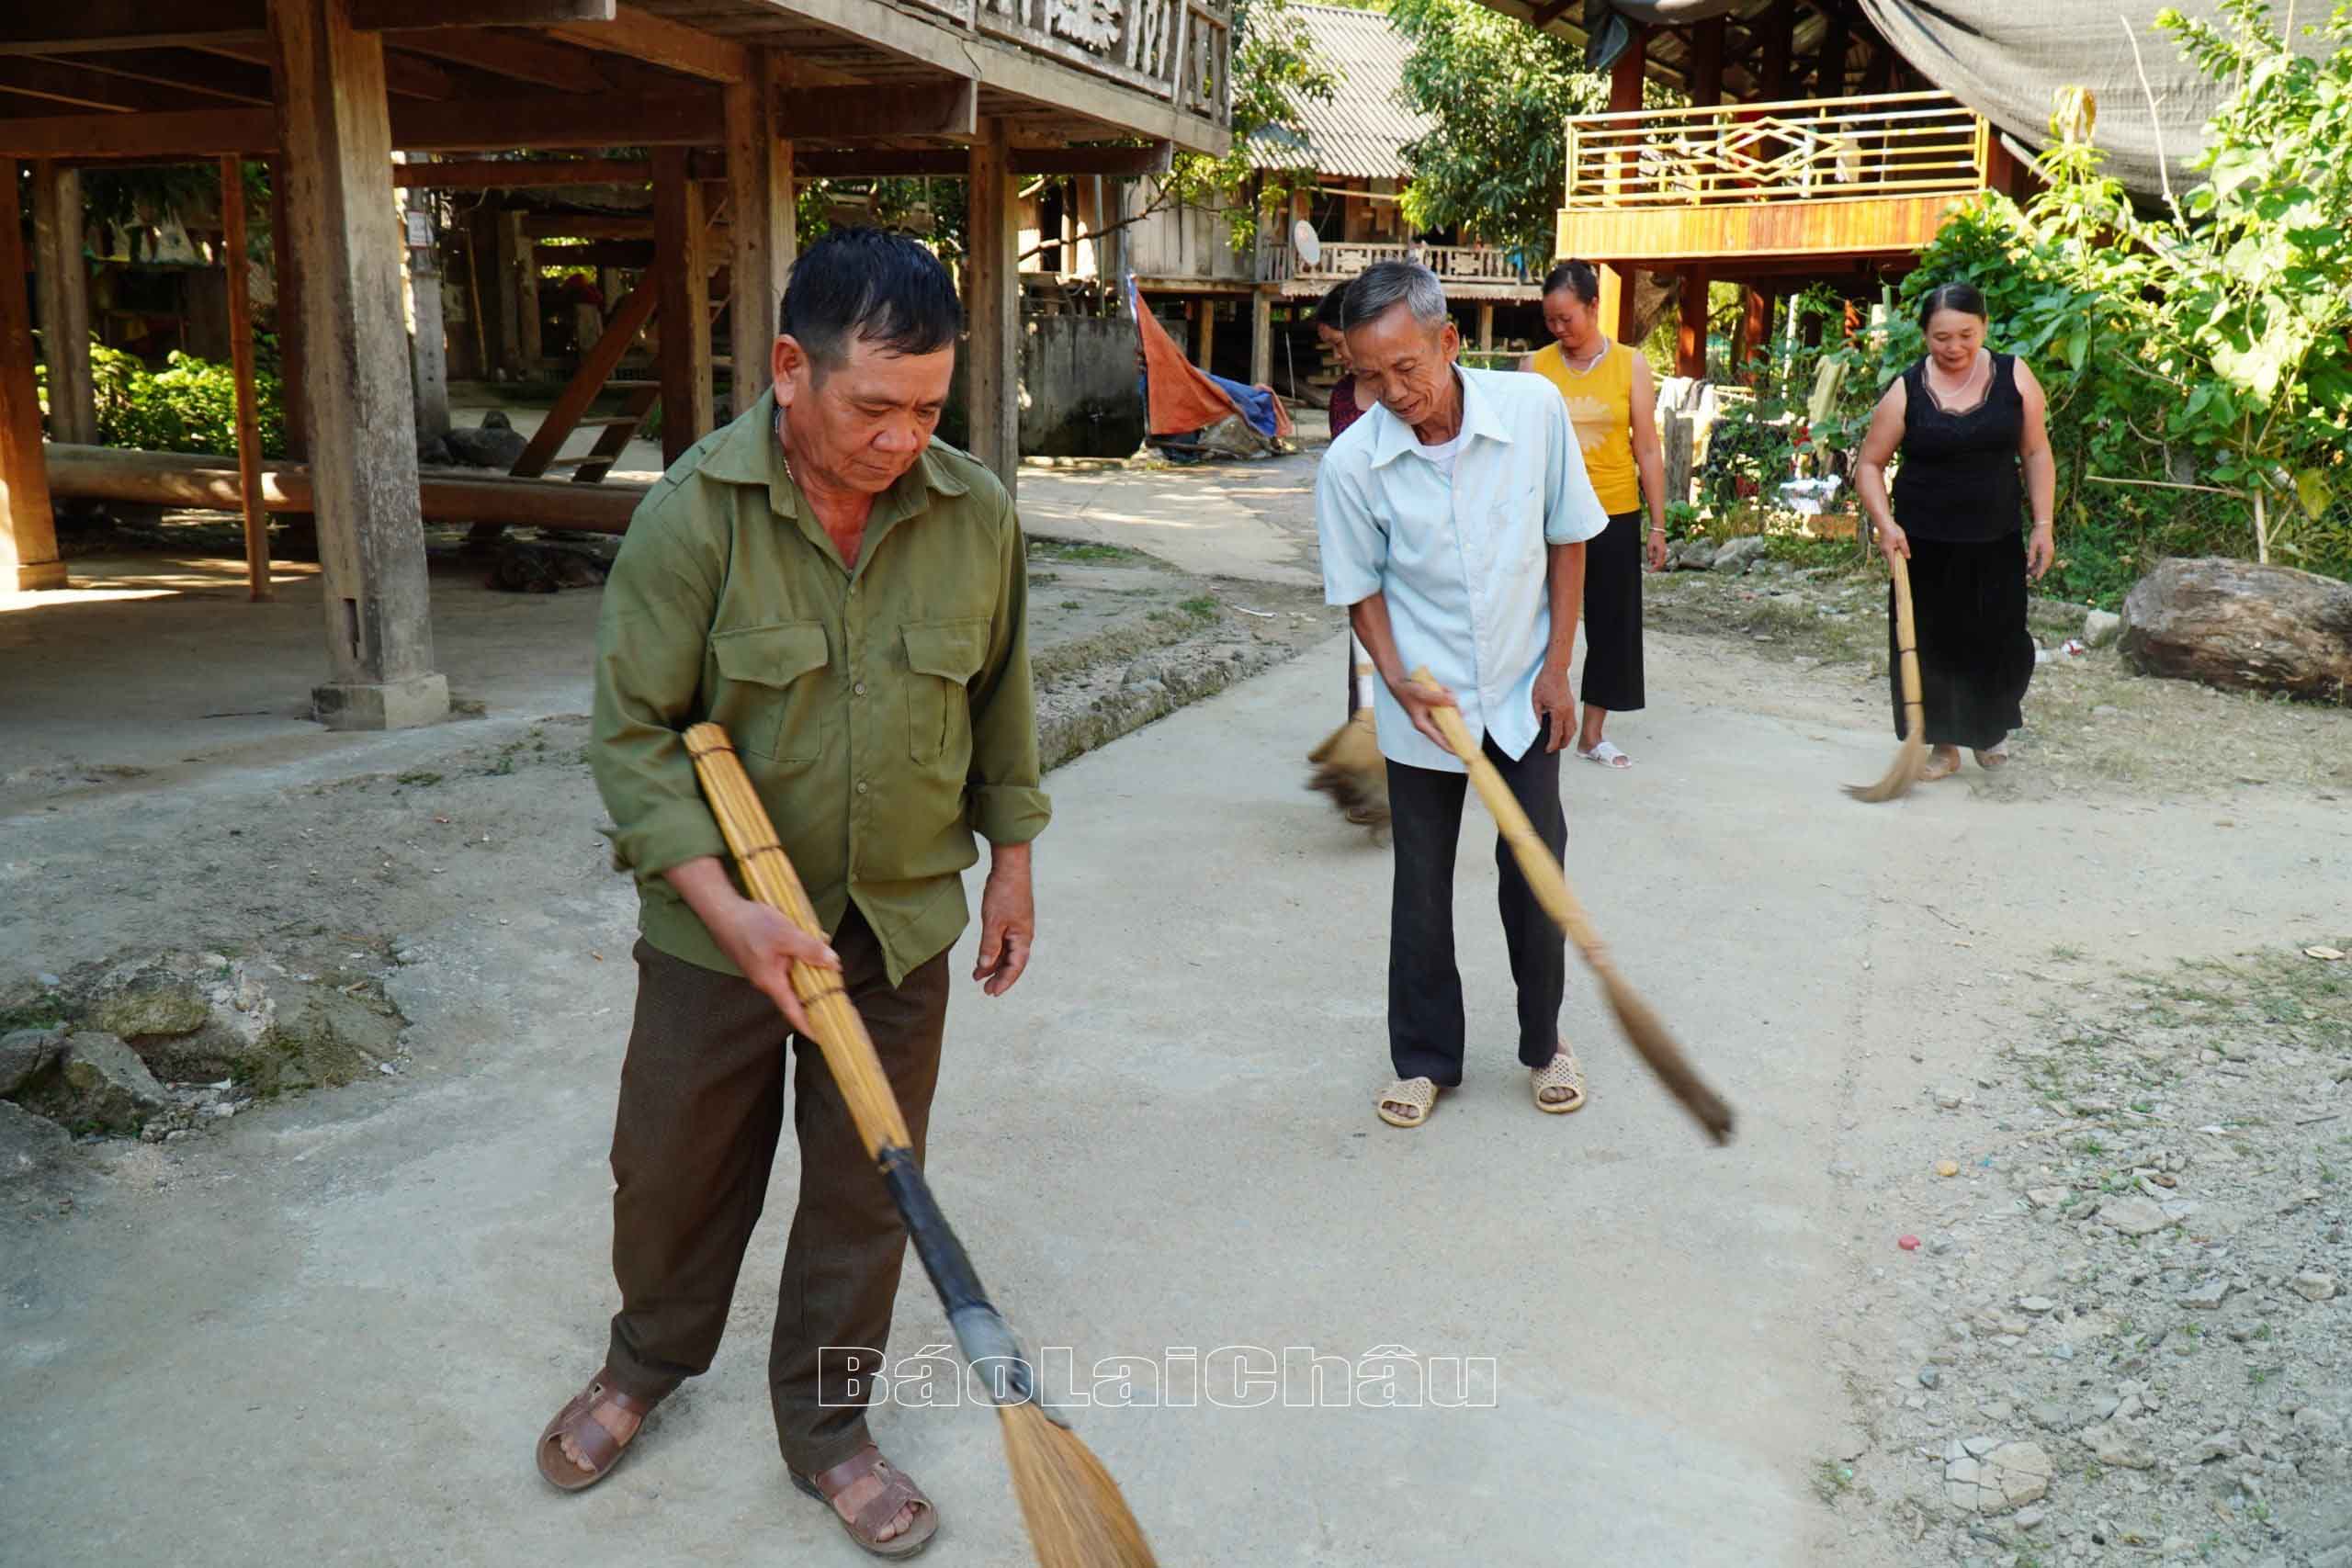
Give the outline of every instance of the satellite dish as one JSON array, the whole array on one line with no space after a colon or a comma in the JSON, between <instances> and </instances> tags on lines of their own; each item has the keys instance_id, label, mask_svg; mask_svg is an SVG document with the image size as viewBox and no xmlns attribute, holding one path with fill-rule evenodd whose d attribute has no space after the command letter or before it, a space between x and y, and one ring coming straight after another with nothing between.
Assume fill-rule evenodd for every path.
<instances>
[{"instance_id":1,"label":"satellite dish","mask_svg":"<svg viewBox=\"0 0 2352 1568\"><path fill-rule=\"evenodd\" d=\"M1302 262L1311 267L1319 263L1321 252L1319 237L1312 224L1302 218L1295 223L1292 237L1295 250Z\"/></svg>"},{"instance_id":2,"label":"satellite dish","mask_svg":"<svg viewBox=\"0 0 2352 1568\"><path fill-rule=\"evenodd\" d=\"M1587 31L1586 69L1592 71L1607 71L1633 41L1633 30L1626 19L1610 7L1609 0L1588 0L1585 11L1585 24Z\"/></svg>"}]
</instances>

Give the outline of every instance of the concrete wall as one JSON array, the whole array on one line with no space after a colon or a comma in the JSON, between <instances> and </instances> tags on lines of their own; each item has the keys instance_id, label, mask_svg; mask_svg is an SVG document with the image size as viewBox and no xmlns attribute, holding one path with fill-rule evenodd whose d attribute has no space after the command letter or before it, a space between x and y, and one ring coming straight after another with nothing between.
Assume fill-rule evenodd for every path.
<instances>
[{"instance_id":1,"label":"concrete wall","mask_svg":"<svg viewBox=\"0 0 2352 1568\"><path fill-rule=\"evenodd\" d=\"M1023 455L1124 457L1134 453L1145 434L1143 407L1137 395L1136 330L1129 319L1057 315L1032 319L1025 323L1019 444Z\"/></svg>"}]
</instances>

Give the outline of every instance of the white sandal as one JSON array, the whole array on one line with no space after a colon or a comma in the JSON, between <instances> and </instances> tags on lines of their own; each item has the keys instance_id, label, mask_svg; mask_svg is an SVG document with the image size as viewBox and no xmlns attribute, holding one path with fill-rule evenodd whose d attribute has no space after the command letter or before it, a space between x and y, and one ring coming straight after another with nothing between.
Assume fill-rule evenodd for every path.
<instances>
[{"instance_id":1,"label":"white sandal","mask_svg":"<svg viewBox=\"0 0 2352 1568\"><path fill-rule=\"evenodd\" d=\"M1415 1129L1425 1123L1440 1093L1440 1088L1428 1077L1397 1079L1382 1094L1376 1107L1377 1113L1385 1123L1404 1129ZM1392 1110L1392 1106L1411 1108L1409 1114L1402 1111Z\"/></svg>"},{"instance_id":2,"label":"white sandal","mask_svg":"<svg viewBox=\"0 0 2352 1568\"><path fill-rule=\"evenodd\" d=\"M1582 1109L1588 1100L1582 1072L1574 1054L1562 1044L1550 1063L1531 1071L1532 1089L1538 1109L1547 1113L1566 1114ZM1566 1098L1556 1100L1544 1100L1545 1091L1563 1088L1568 1091Z\"/></svg>"},{"instance_id":3,"label":"white sandal","mask_svg":"<svg viewBox=\"0 0 2352 1568\"><path fill-rule=\"evenodd\" d=\"M1582 759L1615 769L1630 768L1633 760L1610 741L1605 739L1589 750L1579 750L1577 754Z\"/></svg>"}]
</instances>

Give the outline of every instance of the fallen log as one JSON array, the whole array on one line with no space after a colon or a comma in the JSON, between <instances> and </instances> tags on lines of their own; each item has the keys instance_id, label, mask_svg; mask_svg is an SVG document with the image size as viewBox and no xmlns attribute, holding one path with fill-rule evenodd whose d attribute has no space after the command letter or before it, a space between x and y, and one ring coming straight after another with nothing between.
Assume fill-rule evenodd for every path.
<instances>
[{"instance_id":1,"label":"fallen log","mask_svg":"<svg viewBox=\"0 0 2352 1568\"><path fill-rule=\"evenodd\" d=\"M427 523L478 523L621 533L648 486L608 482L591 484L543 479L519 479L467 468L420 468L421 510ZM51 493L59 499L102 500L235 512L242 506L236 459L220 455L169 453L51 443L43 446ZM265 507L271 512L309 512L313 507L308 465L284 461L265 462L262 481Z\"/></svg>"},{"instance_id":2,"label":"fallen log","mask_svg":"<svg viewBox=\"0 0 2352 1568\"><path fill-rule=\"evenodd\" d=\"M2143 674L2198 680L2207 684L2339 703L2352 701L2352 584L2297 570L2220 558L2166 559L2132 588L2122 612L2120 648L2125 661Z\"/></svg>"}]
</instances>

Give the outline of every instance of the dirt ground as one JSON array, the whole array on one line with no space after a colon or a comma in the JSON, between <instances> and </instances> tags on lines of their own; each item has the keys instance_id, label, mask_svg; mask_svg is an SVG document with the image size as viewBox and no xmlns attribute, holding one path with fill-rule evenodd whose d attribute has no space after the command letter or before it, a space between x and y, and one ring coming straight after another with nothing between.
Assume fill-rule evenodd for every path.
<instances>
[{"instance_id":1,"label":"dirt ground","mask_svg":"<svg viewBox=\"0 0 2352 1568\"><path fill-rule=\"evenodd\" d=\"M1310 456L1239 468L1052 473L1025 487L1041 682L1058 816L1042 849L1039 968L998 1007L960 998L933 1145L944 1194L1001 1299L1089 1354L1187 1343L1468 1350L1499 1359L1500 1411L1091 1412L1081 1420L1172 1562L1466 1562L1669 1563L2342 1566L2352 1560L2352 863L2347 717L2133 678L2104 652L2041 668L2016 761L1873 809L1838 795L1890 755L1881 622L1865 584L1687 575L1651 583L1650 709L1611 722L1630 773L1565 764L1572 875L1624 964L1743 1114L1739 1143L1708 1152L1619 1046L1580 980L1566 1020L1596 1089L1583 1115L1539 1118L1495 1042L1509 1010L1483 825L1466 825L1459 906L1475 1078L1414 1135L1376 1125L1386 857L1300 786L1305 749L1339 717L1342 644L1311 585ZM633 911L581 758L592 591L492 595L455 556L435 566L445 662L473 716L401 737L321 737L290 716L317 666L317 606L297 568L278 605L243 605L208 548L84 558L97 598L0 615L0 1025L52 1018L115 964L167 954L381 1000L401 1021L395 1048L348 1084L298 1094L190 1084L165 1141L92 1135L38 1173L0 1172L0 1476L13 1562L740 1562L855 1559L775 1477L757 1369L791 1168L786 1156L719 1367L664 1408L630 1465L587 1499L553 1500L527 1469L530 1436L593 1362L612 1290L602 1255L612 1085L630 1001ZM885 1438L951 1511L941 1562L1021 1560L993 1438L973 1412L894 1414ZM938 1337L935 1306L910 1282L899 1342Z\"/></svg>"}]
</instances>

